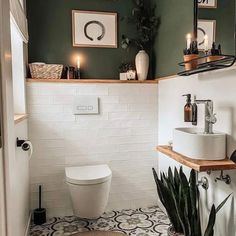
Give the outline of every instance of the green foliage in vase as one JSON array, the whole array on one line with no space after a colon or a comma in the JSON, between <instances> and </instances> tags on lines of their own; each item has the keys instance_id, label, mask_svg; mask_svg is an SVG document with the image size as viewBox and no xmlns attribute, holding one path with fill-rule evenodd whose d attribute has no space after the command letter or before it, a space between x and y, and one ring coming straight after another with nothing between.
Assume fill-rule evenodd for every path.
<instances>
[{"instance_id":1,"label":"green foliage in vase","mask_svg":"<svg viewBox=\"0 0 236 236\"><path fill-rule=\"evenodd\" d=\"M199 198L200 196L198 188L196 175L194 170L191 171L189 180L188 180L181 167L179 171L175 168L174 173L172 171L170 167L167 174L161 173L159 178L154 168L153 169L153 173L157 188L157 190L160 200L165 208L171 223L176 233L184 234L186 236L202 236L202 233L200 221L201 218L199 206ZM207 227L205 231L204 236L214 236L214 228L216 217L217 212L222 208L228 199L232 195L230 194L217 208L213 204L209 216Z\"/></svg>"},{"instance_id":2,"label":"green foliage in vase","mask_svg":"<svg viewBox=\"0 0 236 236\"><path fill-rule=\"evenodd\" d=\"M157 32L160 21L161 20L157 17L155 15L156 6L153 6L149 0L133 0L134 4L134 8L133 8L130 16L122 17L121 20L126 20L128 24L133 24L136 28L136 37L134 38L130 38L130 37L126 35L122 35L122 40L121 44L123 49L127 49L128 47L133 46L138 47L138 49L147 49L151 48L154 42Z\"/></svg>"}]
</instances>

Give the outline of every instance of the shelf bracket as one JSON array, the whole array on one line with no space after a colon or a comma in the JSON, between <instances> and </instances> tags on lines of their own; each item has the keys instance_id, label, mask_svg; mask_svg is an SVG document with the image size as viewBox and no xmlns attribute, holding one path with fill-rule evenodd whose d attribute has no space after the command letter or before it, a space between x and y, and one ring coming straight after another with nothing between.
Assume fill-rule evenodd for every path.
<instances>
[{"instance_id":1,"label":"shelf bracket","mask_svg":"<svg viewBox=\"0 0 236 236\"><path fill-rule=\"evenodd\" d=\"M209 182L207 177L202 177L200 180L199 177L199 173L200 172L196 171L195 170L197 182L197 186L201 186L204 190L208 190L209 188Z\"/></svg>"},{"instance_id":2,"label":"shelf bracket","mask_svg":"<svg viewBox=\"0 0 236 236\"><path fill-rule=\"evenodd\" d=\"M226 183L228 186L231 182L231 178L227 173L225 176L223 170L221 170L220 176L215 178L215 182L221 181Z\"/></svg>"}]
</instances>

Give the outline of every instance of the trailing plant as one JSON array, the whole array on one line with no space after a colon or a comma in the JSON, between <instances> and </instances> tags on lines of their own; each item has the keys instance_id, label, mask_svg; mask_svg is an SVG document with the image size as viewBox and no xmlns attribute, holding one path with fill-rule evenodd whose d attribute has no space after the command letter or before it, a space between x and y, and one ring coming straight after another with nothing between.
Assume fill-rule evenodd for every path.
<instances>
[{"instance_id":1,"label":"trailing plant","mask_svg":"<svg viewBox=\"0 0 236 236\"><path fill-rule=\"evenodd\" d=\"M151 47L155 39L160 21L160 19L159 18L155 16L155 12L156 6L152 5L150 1L146 0L133 0L134 4L134 8L133 8L130 16L122 17L121 20L125 20L128 22L126 23L134 24L136 28L136 37L134 38L124 35L122 35L122 48L126 49L130 46L135 46L139 48L137 49L147 49Z\"/></svg>"},{"instance_id":2,"label":"trailing plant","mask_svg":"<svg viewBox=\"0 0 236 236\"><path fill-rule=\"evenodd\" d=\"M167 174L161 173L159 178L154 168L153 169L153 173L157 188L157 190L160 200L165 208L171 223L176 233L184 234L186 236L202 236L202 233L200 221L201 218L199 206L199 191L198 189L196 175L194 170L191 171L189 180L188 180L181 167L179 171L175 168L173 173L170 167ZM204 236L214 236L214 228L216 216L217 212L222 208L230 196L231 194L216 208L214 204L212 206L209 217L207 227L205 231Z\"/></svg>"}]
</instances>

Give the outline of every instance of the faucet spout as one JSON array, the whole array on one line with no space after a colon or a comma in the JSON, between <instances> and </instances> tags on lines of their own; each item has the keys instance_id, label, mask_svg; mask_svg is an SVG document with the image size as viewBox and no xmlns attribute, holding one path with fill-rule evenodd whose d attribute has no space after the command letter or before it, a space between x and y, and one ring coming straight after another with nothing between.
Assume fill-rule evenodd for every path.
<instances>
[{"instance_id":1,"label":"faucet spout","mask_svg":"<svg viewBox=\"0 0 236 236\"><path fill-rule=\"evenodd\" d=\"M217 115L213 113L213 101L211 100L196 100L194 101L198 104L204 104L205 106L205 115L204 119L205 123L204 133L209 134L213 134L213 123L214 125L217 121L216 116Z\"/></svg>"}]
</instances>

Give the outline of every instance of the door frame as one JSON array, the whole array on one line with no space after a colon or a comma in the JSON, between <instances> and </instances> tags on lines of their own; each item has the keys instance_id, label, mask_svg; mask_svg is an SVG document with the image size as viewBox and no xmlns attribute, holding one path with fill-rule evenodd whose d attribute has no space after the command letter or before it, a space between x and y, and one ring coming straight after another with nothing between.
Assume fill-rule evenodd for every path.
<instances>
[{"instance_id":1,"label":"door frame","mask_svg":"<svg viewBox=\"0 0 236 236\"><path fill-rule=\"evenodd\" d=\"M0 61L1 97L2 125L2 136L3 142L2 155L3 157L0 166L0 176L1 180L0 185L1 197L4 198L0 203L0 209L1 207L0 216L0 236L13 236L13 230L10 224L13 218L14 214L11 203L15 201L11 193L10 178L10 172L11 158L14 154L13 150L15 146L14 123L13 91L12 75L11 48L10 21L10 4L9 0L0 0Z\"/></svg>"}]
</instances>

